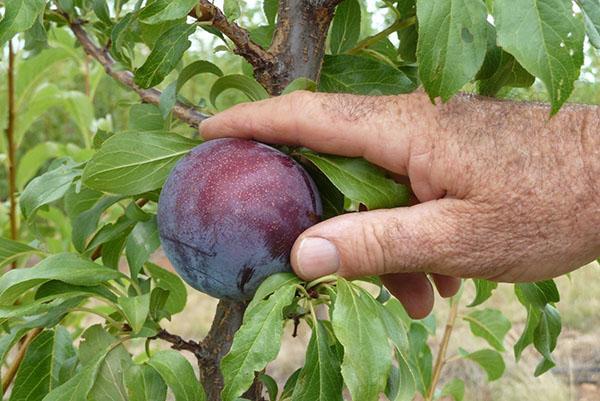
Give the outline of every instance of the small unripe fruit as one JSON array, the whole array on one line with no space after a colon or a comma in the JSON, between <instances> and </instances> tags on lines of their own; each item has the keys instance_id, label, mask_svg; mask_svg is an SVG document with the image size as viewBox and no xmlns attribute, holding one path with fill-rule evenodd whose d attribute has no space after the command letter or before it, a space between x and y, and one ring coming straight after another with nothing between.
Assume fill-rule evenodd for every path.
<instances>
[{"instance_id":1,"label":"small unripe fruit","mask_svg":"<svg viewBox=\"0 0 600 401\"><path fill-rule=\"evenodd\" d=\"M305 170L291 158L273 148L253 141L237 139L218 139L203 143L195 148L174 167L161 192L158 208L158 222L160 238L166 254L176 270L189 285L214 297L235 300L246 300L251 298L259 284L268 276L278 272L290 271L289 257L291 248L297 236L320 219L322 212L321 202L315 184Z\"/></svg>"}]
</instances>

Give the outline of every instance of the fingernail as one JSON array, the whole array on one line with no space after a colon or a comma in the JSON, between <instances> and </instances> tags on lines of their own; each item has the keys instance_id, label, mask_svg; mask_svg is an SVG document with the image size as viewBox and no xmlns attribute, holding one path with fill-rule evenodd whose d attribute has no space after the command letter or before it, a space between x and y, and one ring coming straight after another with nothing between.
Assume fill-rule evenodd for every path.
<instances>
[{"instance_id":1,"label":"fingernail","mask_svg":"<svg viewBox=\"0 0 600 401\"><path fill-rule=\"evenodd\" d=\"M312 279L334 273L339 269L339 255L337 249L333 243L325 239L316 237L308 237L301 241L297 254L297 268L304 279Z\"/></svg>"}]
</instances>

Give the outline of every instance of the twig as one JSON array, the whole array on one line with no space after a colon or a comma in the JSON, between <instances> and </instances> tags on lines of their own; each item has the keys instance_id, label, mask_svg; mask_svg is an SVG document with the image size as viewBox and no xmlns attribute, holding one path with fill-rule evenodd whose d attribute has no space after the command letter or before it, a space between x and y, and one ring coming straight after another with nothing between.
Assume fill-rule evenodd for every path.
<instances>
[{"instance_id":1,"label":"twig","mask_svg":"<svg viewBox=\"0 0 600 401\"><path fill-rule=\"evenodd\" d=\"M361 50L373 45L387 37L391 34L399 30L406 28L415 24L416 22L416 18L417 17L413 16L408 18L400 20L396 20L392 25L380 32L374 35L368 37L359 42L354 48L350 49L347 53L353 55L359 53Z\"/></svg>"},{"instance_id":2,"label":"twig","mask_svg":"<svg viewBox=\"0 0 600 401\"><path fill-rule=\"evenodd\" d=\"M431 382L425 401L432 401L434 396L435 390L441 374L442 369L446 362L446 354L449 342L457 315L461 291L457 296L451 298L450 303L451 305L444 333L436 359Z\"/></svg>"},{"instance_id":3,"label":"twig","mask_svg":"<svg viewBox=\"0 0 600 401\"><path fill-rule=\"evenodd\" d=\"M229 22L222 11L208 0L200 0L198 6L191 11L189 15L201 21L209 21L213 27L217 29L230 39L236 46L236 54L244 57L255 69L261 71L267 69L273 62L273 58L271 54L260 46L251 40L249 32L234 22Z\"/></svg>"},{"instance_id":4,"label":"twig","mask_svg":"<svg viewBox=\"0 0 600 401\"><path fill-rule=\"evenodd\" d=\"M8 149L7 150L9 194L9 212L11 239L17 240L19 235L17 216L16 187L16 147L14 135L15 131L15 117L16 113L15 108L14 78L15 70L15 54L11 38L8 45L9 49L7 78L8 90L8 122L6 132ZM11 269L16 268L16 261L11 263Z\"/></svg>"},{"instance_id":5,"label":"twig","mask_svg":"<svg viewBox=\"0 0 600 401\"><path fill-rule=\"evenodd\" d=\"M166 329L161 329L155 336L149 338L151 339L160 339L170 343L172 348L176 350L185 350L190 352L194 354L198 360L206 358L206 353L204 346L200 343L196 342L192 340L185 340L178 335L172 334L165 330Z\"/></svg>"},{"instance_id":6,"label":"twig","mask_svg":"<svg viewBox=\"0 0 600 401\"><path fill-rule=\"evenodd\" d=\"M14 360L12 362L7 371L4 375L2 381L2 391L4 395L12 382L25 355L27 349L29 345L33 340L42 330L42 328L35 328L29 332L22 343L21 343Z\"/></svg>"},{"instance_id":7,"label":"twig","mask_svg":"<svg viewBox=\"0 0 600 401\"><path fill-rule=\"evenodd\" d=\"M69 23L71 29L77 39L82 46L85 52L101 64L109 76L136 92L144 102L152 104L158 105L160 101L161 92L155 89L144 89L135 84L133 74L129 71L120 70L116 67L115 62L109 54L107 49L98 47L88 35L82 26L82 21L76 20ZM201 121L210 117L178 101L173 108L172 112L175 117L193 127L197 128Z\"/></svg>"}]
</instances>

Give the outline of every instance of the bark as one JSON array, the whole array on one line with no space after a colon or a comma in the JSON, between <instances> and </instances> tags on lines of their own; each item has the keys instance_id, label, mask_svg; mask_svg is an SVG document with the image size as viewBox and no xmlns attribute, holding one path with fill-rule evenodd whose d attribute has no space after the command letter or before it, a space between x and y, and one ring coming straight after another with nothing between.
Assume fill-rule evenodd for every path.
<instances>
[{"instance_id":1,"label":"bark","mask_svg":"<svg viewBox=\"0 0 600 401\"><path fill-rule=\"evenodd\" d=\"M207 401L221 401L220 394L223 388L223 379L220 369L220 361L230 350L234 335L241 325L246 305L245 303L222 300L218 303L213 323L208 334L201 343L203 353L198 359L201 381L204 386L207 396ZM258 401L261 398L251 398ZM257 394L260 396L260 389Z\"/></svg>"},{"instance_id":2,"label":"bark","mask_svg":"<svg viewBox=\"0 0 600 401\"><path fill-rule=\"evenodd\" d=\"M278 95L290 83L297 78L304 77L314 81L318 81L324 54L327 33L334 14L335 7L341 0L280 0L277 25L272 44L269 51L274 59L272 64L264 71L255 71L256 79L263 84L272 95Z\"/></svg>"}]
</instances>

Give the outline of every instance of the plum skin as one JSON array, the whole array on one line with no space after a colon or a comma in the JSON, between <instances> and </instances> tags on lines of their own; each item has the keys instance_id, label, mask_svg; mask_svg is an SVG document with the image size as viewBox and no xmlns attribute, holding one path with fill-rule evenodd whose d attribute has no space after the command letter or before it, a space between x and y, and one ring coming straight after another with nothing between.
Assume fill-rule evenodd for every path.
<instances>
[{"instance_id":1,"label":"plum skin","mask_svg":"<svg viewBox=\"0 0 600 401\"><path fill-rule=\"evenodd\" d=\"M322 213L321 200L314 182L305 170L290 157L269 146L248 140L226 138L208 141L196 147L176 164L161 191L158 207L158 222L159 234L164 251L177 272L189 285L216 298L242 301L251 298L259 284L268 276L278 272L291 271L289 259L292 246L297 237L306 229L320 220Z\"/></svg>"}]
</instances>

